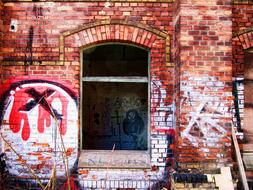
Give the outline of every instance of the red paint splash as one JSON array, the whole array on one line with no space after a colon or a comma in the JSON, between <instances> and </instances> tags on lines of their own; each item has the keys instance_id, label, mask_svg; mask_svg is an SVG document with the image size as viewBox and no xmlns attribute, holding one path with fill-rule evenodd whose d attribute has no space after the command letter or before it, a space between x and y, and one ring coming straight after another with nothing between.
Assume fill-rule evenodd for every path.
<instances>
[{"instance_id":1,"label":"red paint splash","mask_svg":"<svg viewBox=\"0 0 253 190\"><path fill-rule=\"evenodd\" d=\"M23 140L26 141L29 139L31 131L28 119L28 116L29 112L26 112L20 111L20 108L28 103L31 99L31 97L26 93L25 92L26 89L22 89L20 90L15 92L14 96L14 100L11 112L10 113L10 129L11 129L13 133L17 133L21 130L22 130L21 135ZM46 100L50 106L55 99L58 98L61 103L62 107L57 109L62 110L62 114L63 116L61 121L59 125L59 130L61 135L65 135L67 131L67 112L68 102L67 98L63 96L63 95L56 91L56 93L50 97L46 98ZM52 125L51 120L52 116L49 111L45 110L42 106L38 104L37 126L37 129L39 133L44 133L44 126L49 127ZM43 87L36 87L35 89L40 92L42 92L47 88Z\"/></svg>"},{"instance_id":2,"label":"red paint splash","mask_svg":"<svg viewBox=\"0 0 253 190\"><path fill-rule=\"evenodd\" d=\"M21 100L28 100L29 98L29 96L25 93L23 91L22 95L18 92L15 96L14 101L10 115L10 129L14 132L12 133L17 133L20 131L21 127L21 123L23 123L22 135L22 139L24 140L28 140L30 136L30 126L29 126L27 114L23 112L19 112L19 108L28 102L24 102Z\"/></svg>"},{"instance_id":3,"label":"red paint splash","mask_svg":"<svg viewBox=\"0 0 253 190\"><path fill-rule=\"evenodd\" d=\"M43 133L44 131L44 125L46 125L46 127L50 127L51 123L51 116L49 112L44 110L45 109L41 106L39 106L38 115L38 119L37 123L38 131L39 133Z\"/></svg>"},{"instance_id":4,"label":"red paint splash","mask_svg":"<svg viewBox=\"0 0 253 190\"><path fill-rule=\"evenodd\" d=\"M62 185L60 189L63 190L68 190L70 186L70 189L73 190L79 190L80 189L75 183L75 178L71 176L69 179L69 184L67 181Z\"/></svg>"}]
</instances>

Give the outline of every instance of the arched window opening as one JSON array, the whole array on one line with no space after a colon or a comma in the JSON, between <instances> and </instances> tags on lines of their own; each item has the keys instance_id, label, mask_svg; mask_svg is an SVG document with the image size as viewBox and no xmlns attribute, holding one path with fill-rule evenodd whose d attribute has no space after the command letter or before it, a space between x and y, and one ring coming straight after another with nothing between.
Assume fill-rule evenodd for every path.
<instances>
[{"instance_id":1,"label":"arched window opening","mask_svg":"<svg viewBox=\"0 0 253 190\"><path fill-rule=\"evenodd\" d=\"M82 148L89 150L148 150L148 140L149 86L149 71L148 67L149 53L147 50L134 46L123 44L103 44L103 45L91 47L83 51L82 88L81 86L82 96L82 104L81 108L82 116Z\"/></svg>"}]
</instances>

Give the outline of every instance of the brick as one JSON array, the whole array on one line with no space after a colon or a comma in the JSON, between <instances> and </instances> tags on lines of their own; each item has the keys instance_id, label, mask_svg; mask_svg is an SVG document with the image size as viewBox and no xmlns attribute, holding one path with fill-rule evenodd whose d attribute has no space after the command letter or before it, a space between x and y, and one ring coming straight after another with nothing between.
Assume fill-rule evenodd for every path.
<instances>
[{"instance_id":1,"label":"brick","mask_svg":"<svg viewBox=\"0 0 253 190\"><path fill-rule=\"evenodd\" d=\"M225 155L223 151L230 148L230 140L225 137L210 143L205 141L200 132L202 127L208 124L215 126L220 124L223 129L230 120L220 118L215 120L210 116L212 108L216 108L215 103L221 101L227 102L222 106L216 109L226 115L231 105L231 87L226 83L231 83L231 74L233 70L233 76L241 76L243 72L244 56L244 49L250 48L253 44L251 30L244 32L252 27L252 5L237 5L232 7L225 2L215 0L185 1L177 1L173 3L163 2L156 3L143 1L139 2L111 2L105 8L105 2L53 2L54 7L43 3L37 4L43 8L43 15L33 21L31 3L7 2L0 6L0 12L3 8L8 14L0 14L0 42L0 57L2 68L0 66L1 82L12 77L26 77L25 69L29 69L29 77L41 79L50 77L62 81L68 80L73 84L71 88L80 90L80 48L98 44L104 41L109 42L126 42L148 48L150 52L151 94L151 135L158 136L151 140L152 165L162 168L166 165L163 159L167 148L174 149L176 153L175 157L179 164L186 164L185 168L200 168L205 166L190 165L189 162L199 162L201 158L195 155L206 155L205 159L200 162L214 162L219 161L223 163L230 162L229 158L223 160L216 155ZM175 145L168 146L166 140L168 132L166 128L172 127L171 104L174 100L177 109L175 111L177 131L178 138ZM29 55L29 26L34 26L32 46L34 64L28 67L24 66L25 56ZM200 115L199 123L205 121L201 127L196 128L185 136L180 136L189 124L191 119ZM11 15L19 17L18 33L8 31ZM205 100L212 106L202 109L208 113L197 113L198 109ZM224 148L212 150L209 145L221 146L225 141ZM242 32L230 42L232 35L236 36L237 31ZM166 35L172 36L171 40L166 42ZM39 147L48 148L43 142ZM40 157L41 161L48 158ZM211 154L202 151L209 150ZM231 18L234 19L231 27ZM24 13L29 14L28 18Z\"/></svg>"}]
</instances>

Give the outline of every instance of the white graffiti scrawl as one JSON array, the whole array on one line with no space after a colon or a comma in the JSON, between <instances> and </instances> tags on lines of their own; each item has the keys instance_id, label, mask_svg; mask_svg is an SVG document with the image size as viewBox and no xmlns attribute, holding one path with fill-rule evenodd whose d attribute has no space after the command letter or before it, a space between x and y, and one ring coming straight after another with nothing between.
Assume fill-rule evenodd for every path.
<instances>
[{"instance_id":1,"label":"white graffiti scrawl","mask_svg":"<svg viewBox=\"0 0 253 190\"><path fill-rule=\"evenodd\" d=\"M224 101L223 102L219 96L210 96L207 92L211 89L217 92L223 88L224 88L224 83L217 81L217 79L209 77L205 79L213 86L206 86L200 91L194 91L194 88L190 86L184 86L180 89L185 90L185 97L181 103L181 107L187 106L195 109L190 112L188 124L185 129L181 133L181 137L189 140L193 146L198 147L199 143L203 143L209 146L214 146L221 138L226 137L227 131L222 124L220 120L222 118L226 118L231 117L229 110ZM203 81L203 77L201 80Z\"/></svg>"},{"instance_id":2,"label":"white graffiti scrawl","mask_svg":"<svg viewBox=\"0 0 253 190\"><path fill-rule=\"evenodd\" d=\"M152 76L152 81L151 86L152 90L151 105L151 110L152 114L151 118L152 124L160 129L173 129L174 131L174 114L175 108L174 104L167 104L166 101L165 101L168 95L162 84L162 83L156 76Z\"/></svg>"}]
</instances>

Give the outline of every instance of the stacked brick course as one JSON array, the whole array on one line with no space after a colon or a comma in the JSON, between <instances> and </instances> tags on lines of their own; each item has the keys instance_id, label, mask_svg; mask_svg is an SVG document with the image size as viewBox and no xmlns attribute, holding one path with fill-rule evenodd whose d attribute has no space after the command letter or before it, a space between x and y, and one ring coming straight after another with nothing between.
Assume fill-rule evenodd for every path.
<instances>
[{"instance_id":1,"label":"stacked brick course","mask_svg":"<svg viewBox=\"0 0 253 190\"><path fill-rule=\"evenodd\" d=\"M4 5L2 1L0 1L0 47L4 46L3 45L2 42L3 44L3 37L4 35L3 30L3 17L2 19L3 15L3 11ZM2 69L0 69L0 75L2 73ZM2 60L2 58L0 55L0 60Z\"/></svg>"},{"instance_id":2,"label":"stacked brick course","mask_svg":"<svg viewBox=\"0 0 253 190\"><path fill-rule=\"evenodd\" d=\"M214 172L222 165L231 164L231 149L230 129L232 125L232 77L243 77L244 50L253 47L252 26L252 5L231 5L231 0L195 0L157 1L149 2L145 0L133 2L118 0L120 1L38 2L0 2L0 65L1 83L8 86L19 81L42 80L50 82L57 80L57 85L61 88L67 87L75 92L78 99L80 95L80 85L81 53L84 48L104 43L113 42L136 45L148 49L150 53L150 135L149 139L152 171L148 174L163 177L166 166L171 165L176 169L195 169L199 171L207 170ZM88 176L81 168L79 176L81 180L87 179L94 176ZM5 103L3 95L5 88L1 88L1 101ZM243 94L243 86L239 86L240 93ZM177 164L172 164L174 155ZM173 145L174 137L176 138L175 149ZM143 176L147 175L147 171L142 171ZM240 95L242 104L244 98ZM32 144L36 142L28 142Z\"/></svg>"},{"instance_id":3,"label":"stacked brick course","mask_svg":"<svg viewBox=\"0 0 253 190\"><path fill-rule=\"evenodd\" d=\"M81 49L93 45L110 42L117 42L133 44L150 50L151 106L150 142L151 156L151 165L153 169L153 174L162 179L168 159L171 165L172 150L171 150L174 136L173 119L173 83L174 73L170 57L170 45L173 28L171 25L174 9L172 3L132 2L134 3L122 2L39 2L35 3L15 2L6 2L4 5L3 21L5 33L5 39L1 47L1 53L2 77L4 81L11 78L19 81L41 79L50 81L57 80L61 88L67 84L72 84L72 90L80 92L80 70L81 66L80 57L80 53ZM20 171L20 167L10 169L11 173L16 173L15 169ZM85 179L85 176L80 169L80 179ZM23 152L24 160L28 159L27 152ZM12 23L16 23L14 31L11 27ZM23 140L28 140L27 136L23 134ZM9 137L8 140L12 141L13 139ZM35 142L30 142L30 146ZM8 121L6 127L8 130ZM37 130L32 128L32 131Z\"/></svg>"},{"instance_id":4,"label":"stacked brick course","mask_svg":"<svg viewBox=\"0 0 253 190\"><path fill-rule=\"evenodd\" d=\"M253 22L252 24L253 10L252 12L253 5L245 1L243 2L238 2L233 5L232 13L233 23L233 29L232 27L233 35L232 47L233 53L233 71L234 81L241 81L238 89L236 89L238 93L239 112L240 114L241 127L243 127L243 117L244 111L243 113L244 103L244 85L243 81L244 77L244 51L253 47L253 37L252 32ZM234 121L236 122L239 120L235 116Z\"/></svg>"},{"instance_id":5,"label":"stacked brick course","mask_svg":"<svg viewBox=\"0 0 253 190\"><path fill-rule=\"evenodd\" d=\"M251 4L236 4L234 5L233 6L232 12L233 22L233 29L232 27L233 35L233 44L232 42L233 48L233 75L235 76L239 76L239 77L243 76L243 72L244 54L244 50L249 48L253 46L252 39L252 35L251 33L253 25L252 21L253 13L252 9L253 5Z\"/></svg>"},{"instance_id":6,"label":"stacked brick course","mask_svg":"<svg viewBox=\"0 0 253 190\"><path fill-rule=\"evenodd\" d=\"M177 104L179 118L177 118L177 123L179 134L177 137L177 148L176 159L180 164L185 162L189 164L180 166L188 168L190 167L189 163L196 163L198 165L205 164L209 162L225 164L230 162L230 151L231 141L230 139L231 115L230 111L232 104L231 82L232 78L232 62L231 58L232 52L231 44L232 32L231 10L230 1L197 1L185 0L180 2L180 9L179 14L180 20L179 29L180 35L179 39L180 47L180 65L177 65L180 76L178 89L179 93ZM201 159L205 156L205 160Z\"/></svg>"}]
</instances>

